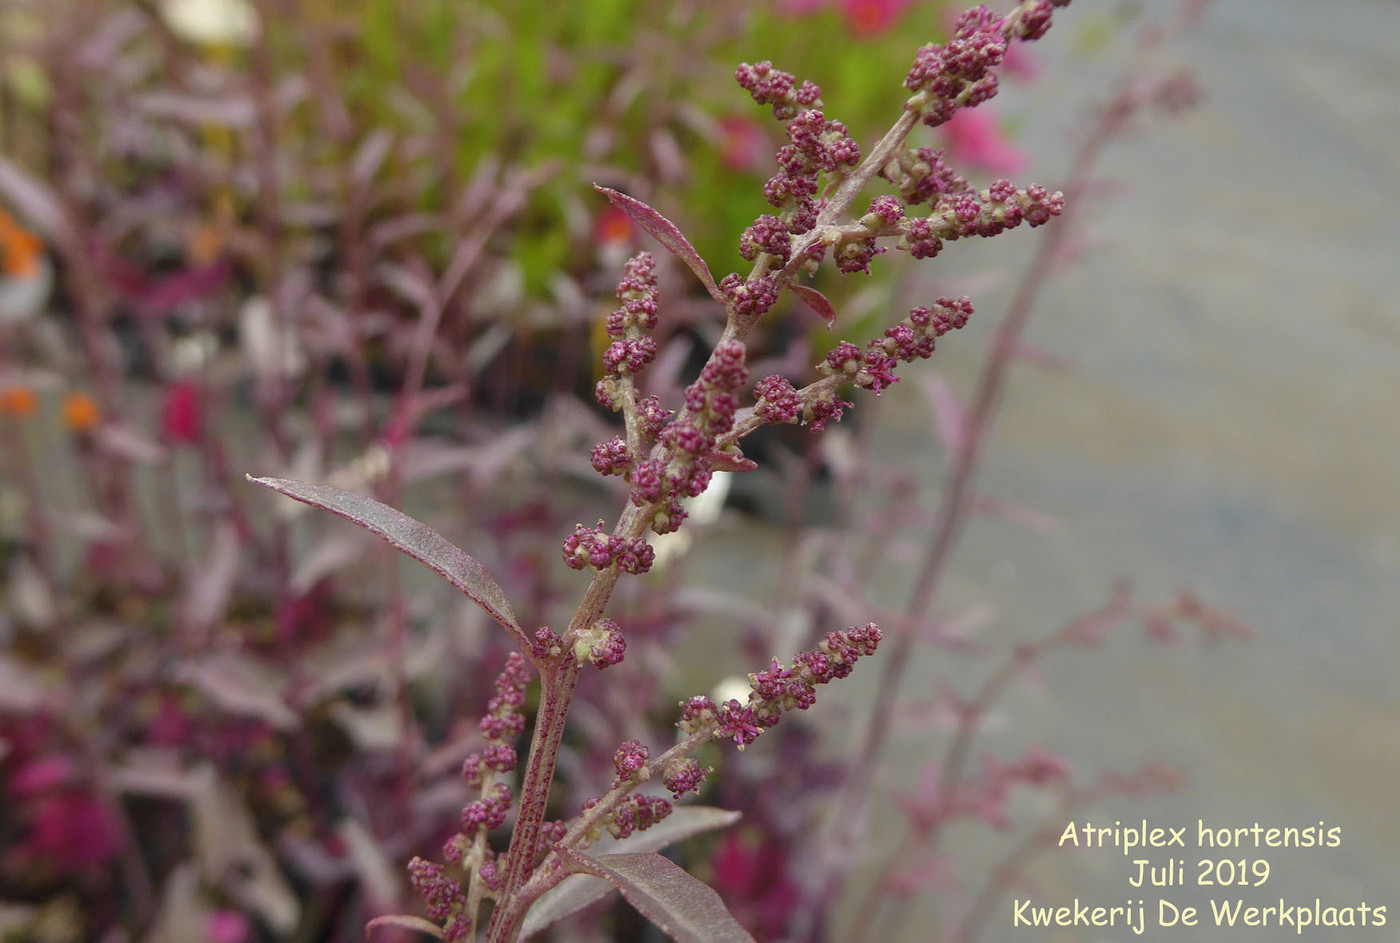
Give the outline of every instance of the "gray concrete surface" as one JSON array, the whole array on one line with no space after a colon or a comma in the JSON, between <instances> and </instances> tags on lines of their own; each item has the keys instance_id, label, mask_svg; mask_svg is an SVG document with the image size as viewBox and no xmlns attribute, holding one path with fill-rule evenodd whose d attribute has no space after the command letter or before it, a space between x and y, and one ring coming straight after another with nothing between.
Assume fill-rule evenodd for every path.
<instances>
[{"instance_id":1,"label":"gray concrete surface","mask_svg":"<svg viewBox=\"0 0 1400 943\"><path fill-rule=\"evenodd\" d=\"M1062 752L1085 772L1158 758L1184 769L1190 780L1180 793L1102 804L1082 816L1100 824L1145 817L1163 825L1341 826L1339 848L1228 854L1271 861L1271 880L1261 888L1132 889L1130 860L1113 851L1047 853L1033 870L1034 884L1015 892L1043 904L1147 902L1148 931L1014 928L1010 903L997 912L988 940L1400 939L1400 684L1400 304L1400 4L1381 0L1219 0L1201 26L1169 47L1165 61L1193 66L1207 97L1198 109L1168 125L1148 126L1110 151L1101 174L1113 186L1092 214L1093 251L1051 285L1030 332L1031 342L1072 362L1067 373L1026 366L1013 381L983 476L985 491L1053 515L1060 527L1043 536L983 518L968 533L947 585L949 606L990 599L997 606L997 633L1032 636L1102 602L1116 576L1128 576L1149 601L1187 586L1257 627L1253 644L1157 649L1135 641L1049 665L1042 687L1019 690L983 743L995 750L1035 740ZM1008 91L1002 107L1020 119L1036 164L1024 177L1057 180L1095 77L1106 82L1128 59L1120 53L1087 56L1081 37L1123 6L1077 0L1038 53L1048 68L1039 86ZM1387 905L1385 929L1216 929L1204 900L1241 898L1253 904ZM909 462L938 467L921 398L907 381L887 395L880 412L883 446ZM982 291L977 329L940 345L936 366L964 393L1006 291ZM943 278L1016 273L999 238L992 253L955 246L938 262ZM977 669L924 650L911 670L911 696L928 689L930 678L977 678ZM1207 919L1198 928L1153 929L1155 899L1162 896L1202 907ZM999 846L972 832L958 836L968 884ZM917 758L937 745L936 734L901 731L892 754ZM922 908L909 941L932 940L937 911ZM877 848L899 831L898 817L878 817L871 840ZM1201 854L1192 838L1183 852L1193 883ZM875 673L865 672L846 694L855 706ZM885 790L901 789L906 767L884 778ZM1158 16L1175 5L1154 0L1141 6Z\"/></svg>"}]
</instances>

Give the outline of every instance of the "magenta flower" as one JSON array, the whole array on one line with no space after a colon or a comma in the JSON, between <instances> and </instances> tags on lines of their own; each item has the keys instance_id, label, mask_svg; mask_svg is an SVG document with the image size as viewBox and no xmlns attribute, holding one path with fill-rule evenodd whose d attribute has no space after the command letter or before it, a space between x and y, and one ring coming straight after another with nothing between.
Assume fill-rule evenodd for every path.
<instances>
[{"instance_id":1,"label":"magenta flower","mask_svg":"<svg viewBox=\"0 0 1400 943\"><path fill-rule=\"evenodd\" d=\"M251 921L242 912L226 909L213 911L206 919L206 939L211 943L246 943L252 931Z\"/></svg>"},{"instance_id":2,"label":"magenta flower","mask_svg":"<svg viewBox=\"0 0 1400 943\"><path fill-rule=\"evenodd\" d=\"M107 810L90 794L76 790L64 790L42 796L29 806L32 817L29 833L16 850L23 856L43 862L64 874L70 874L104 866L113 858L118 848L117 829Z\"/></svg>"},{"instance_id":3,"label":"magenta flower","mask_svg":"<svg viewBox=\"0 0 1400 943\"><path fill-rule=\"evenodd\" d=\"M740 922L760 941L781 939L800 900L800 892L790 873L790 852L779 843L761 840L764 836L731 831L723 837L712 861L714 872L713 884Z\"/></svg>"},{"instance_id":4,"label":"magenta flower","mask_svg":"<svg viewBox=\"0 0 1400 943\"><path fill-rule=\"evenodd\" d=\"M173 444L194 444L199 442L203 433L202 411L200 393L195 383L189 380L181 380L172 384L166 391L162 409L162 435L166 442Z\"/></svg>"},{"instance_id":5,"label":"magenta flower","mask_svg":"<svg viewBox=\"0 0 1400 943\"><path fill-rule=\"evenodd\" d=\"M11 798L18 800L28 798L63 787L69 783L76 777L77 771L75 764L68 758L57 754L51 754L31 761L19 768L11 778L7 786L7 790Z\"/></svg>"},{"instance_id":6,"label":"magenta flower","mask_svg":"<svg viewBox=\"0 0 1400 943\"><path fill-rule=\"evenodd\" d=\"M1021 170L1025 163L1025 156L1001 131L994 115L985 109L961 109L940 127L946 143L947 156L952 163L975 166L997 175L1013 174Z\"/></svg>"},{"instance_id":7,"label":"magenta flower","mask_svg":"<svg viewBox=\"0 0 1400 943\"><path fill-rule=\"evenodd\" d=\"M913 0L842 0L841 5L843 16L847 26L857 37L873 37L889 30L894 27L903 13L911 4Z\"/></svg>"},{"instance_id":8,"label":"magenta flower","mask_svg":"<svg viewBox=\"0 0 1400 943\"><path fill-rule=\"evenodd\" d=\"M771 143L758 122L746 117L737 115L726 115L719 119L720 140L718 146L721 162L727 169L735 171L754 171L760 166L771 148Z\"/></svg>"}]
</instances>

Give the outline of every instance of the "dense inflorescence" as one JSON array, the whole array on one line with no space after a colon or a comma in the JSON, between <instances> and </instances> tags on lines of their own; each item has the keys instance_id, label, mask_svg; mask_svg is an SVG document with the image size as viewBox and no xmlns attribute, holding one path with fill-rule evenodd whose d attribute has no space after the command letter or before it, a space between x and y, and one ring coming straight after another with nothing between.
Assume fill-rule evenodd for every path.
<instances>
[{"instance_id":1,"label":"dense inflorescence","mask_svg":"<svg viewBox=\"0 0 1400 943\"><path fill-rule=\"evenodd\" d=\"M682 716L677 725L686 735L701 733L732 741L741 748L753 742L765 728L775 726L786 711L808 709L815 701L815 686L848 676L859 659L874 654L883 636L878 626L871 624L830 633L814 649L798 653L790 667L781 666L775 658L768 668L750 675L751 693L745 705L734 698L717 705L708 697L698 696L682 703Z\"/></svg>"},{"instance_id":2,"label":"dense inflorescence","mask_svg":"<svg viewBox=\"0 0 1400 943\"><path fill-rule=\"evenodd\" d=\"M775 155L777 170L762 189L772 210L757 217L739 239L739 254L753 268L715 279L674 224L631 197L614 202L693 270L725 312L724 330L700 372L671 410L656 395L642 395L639 378L659 353L655 333L660 315L656 259L641 251L628 260L605 326L609 339L594 397L602 407L622 414L624 431L595 444L589 458L597 473L626 482L628 503L613 530L578 524L561 546L565 565L594 574L587 601L563 636L546 627L525 638L542 672L617 664L627 645L618 623L602 615L619 575L647 573L657 557L644 532L674 532L686 519L685 501L705 493L716 469L753 467L738 451L739 440L764 424L801 423L817 432L852 405L842 397L852 388L880 394L896 381L898 365L932 356L938 338L965 325L974 311L969 298L944 298L916 307L863 346L843 339L815 367L817 378L800 388L781 374L766 375L751 386L752 408L740 408L750 381L745 336L789 291L798 293L831 324L837 319L833 306L815 290L796 283L828 259L844 275L869 274L875 259L892 248L916 258L933 258L952 240L994 236L1021 225L1039 226L1063 212L1063 195L1033 184L1022 188L1002 178L980 191L947 164L944 152L905 143L918 121L933 127L997 94L996 72L1012 42L1039 38L1062 0L1027 0L1005 17L980 6L958 18L950 41L921 48L907 77L906 115L866 156L843 124L825 114L819 88L765 62L737 67L736 81L783 124L785 140ZM668 817L673 800L639 793L640 786L658 777L675 800L700 790L708 772L690 754L707 740L728 739L742 749L791 711L812 708L818 686L849 675L858 660L874 653L883 635L872 623L828 634L816 647L751 674L747 702L696 697L684 703L678 726L686 738L658 759L637 739L623 742L612 758L614 778L609 793L586 802L576 825L542 821L542 799L519 859L501 859L511 869L505 878L483 837L506 820L512 796L503 778L515 768L514 738L523 730L523 657L507 666L482 726L489 745L468 758L462 774L481 795L462 811L463 832L448 842L447 860L471 866L489 891L510 892L562 844L584 847L606 834L623 839ZM415 859L412 874L434 920L452 933L464 902L460 886L440 869ZM863 213L853 205L864 187L878 177L895 191L871 198ZM1037 766L1004 774L998 782L1049 774Z\"/></svg>"}]
</instances>

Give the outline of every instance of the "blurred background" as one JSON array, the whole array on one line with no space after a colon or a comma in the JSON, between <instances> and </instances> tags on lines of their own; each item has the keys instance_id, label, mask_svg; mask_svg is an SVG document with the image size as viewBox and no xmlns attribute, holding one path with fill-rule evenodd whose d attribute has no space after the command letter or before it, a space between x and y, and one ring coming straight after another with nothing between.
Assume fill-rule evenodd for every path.
<instances>
[{"instance_id":1,"label":"blurred background","mask_svg":"<svg viewBox=\"0 0 1400 943\"><path fill-rule=\"evenodd\" d=\"M1164 54L1193 69L1203 100L1169 126L1144 129L1106 152L1082 258L1055 279L1029 329L1029 342L1070 365L1063 370L1027 366L1015 373L985 467L984 488L1052 516L1057 526L1035 539L1005 522L974 522L955 567L958 595L995 600L1000 622L1016 631L1048 627L1101 599L1112 576L1126 576L1148 598L1185 586L1230 609L1259 633L1251 644L1210 649L1168 648L1063 659L1045 671L1043 688L1000 736L1035 737L1072 756L1109 766L1152 756L1186 771L1179 793L1093 808L1093 821L1191 823L1342 826L1339 849L1261 852L1274 866L1268 886L1237 892L1260 906L1288 900L1395 905L1398 835L1390 787L1400 775L1400 702L1397 698L1400 589L1400 315L1391 281L1400 175L1400 60L1395 53L1400 9L1380 2L1250 4L1220 0ZM1016 142L1030 154L1032 177L1054 180L1063 167L1102 62L1085 63L1072 44L1042 43L1045 73L1035 88L998 101L1022 120ZM1136 900L1124 856L1114 851L1050 851L1039 861L1037 899ZM909 383L888 394L910 402L882 413L892 447L916 440L920 398ZM1121 932L1034 931L1044 939L1123 939ZM967 385L971 365L950 354L936 366ZM1155 889L1152 894L1198 906L1213 893ZM1159 930L1223 942L1240 930ZM1006 272L1005 244L974 247L999 256L986 270ZM1114 6L1082 4L1071 12L1091 20ZM979 293L979 317L1006 295ZM1385 939L1390 930L1355 929L1358 939ZM1167 18L1173 4L1149 3L1143 9ZM991 940L1025 933L992 924Z\"/></svg>"}]
</instances>

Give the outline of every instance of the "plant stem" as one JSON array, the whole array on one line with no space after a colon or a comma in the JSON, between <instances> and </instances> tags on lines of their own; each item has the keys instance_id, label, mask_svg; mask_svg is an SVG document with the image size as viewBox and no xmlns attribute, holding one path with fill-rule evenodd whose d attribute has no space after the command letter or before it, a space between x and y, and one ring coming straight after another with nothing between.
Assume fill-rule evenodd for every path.
<instances>
[{"instance_id":1,"label":"plant stem","mask_svg":"<svg viewBox=\"0 0 1400 943\"><path fill-rule=\"evenodd\" d=\"M572 639L602 615L620 575L616 566L596 574L574 616L564 637L563 653L553 661L536 660L541 672L541 699L521 789L520 806L509 847L497 910L493 912L488 931L488 943L515 943L526 908L517 893L529 877L548 803L549 794L572 700L582 668L572 654Z\"/></svg>"}]
</instances>

